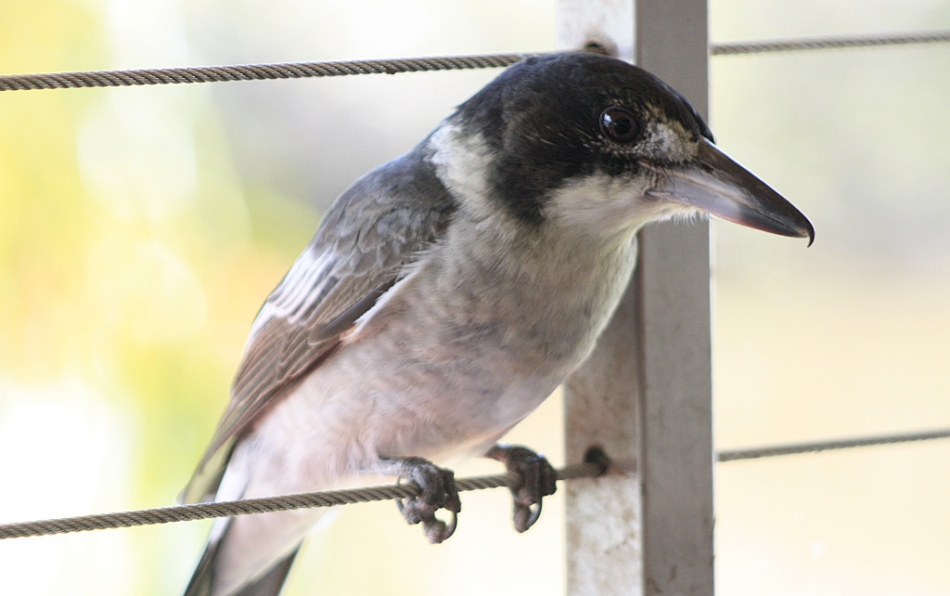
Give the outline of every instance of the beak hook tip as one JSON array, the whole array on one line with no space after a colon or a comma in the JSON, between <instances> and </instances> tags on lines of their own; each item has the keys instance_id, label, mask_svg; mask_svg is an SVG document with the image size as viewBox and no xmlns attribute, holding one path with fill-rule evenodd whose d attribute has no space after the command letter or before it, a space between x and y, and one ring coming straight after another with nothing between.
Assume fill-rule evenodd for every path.
<instances>
[{"instance_id":1,"label":"beak hook tip","mask_svg":"<svg viewBox=\"0 0 950 596\"><path fill-rule=\"evenodd\" d=\"M806 220L807 224L806 230L806 234L809 241L806 248L810 247L814 243L815 237L815 230L813 226L810 222Z\"/></svg>"}]
</instances>

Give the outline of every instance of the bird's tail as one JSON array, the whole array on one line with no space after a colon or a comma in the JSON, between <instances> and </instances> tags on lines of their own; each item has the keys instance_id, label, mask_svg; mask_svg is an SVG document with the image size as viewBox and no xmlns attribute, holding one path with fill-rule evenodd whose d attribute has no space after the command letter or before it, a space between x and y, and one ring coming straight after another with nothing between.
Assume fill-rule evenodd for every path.
<instances>
[{"instance_id":1,"label":"bird's tail","mask_svg":"<svg viewBox=\"0 0 950 596\"><path fill-rule=\"evenodd\" d=\"M228 538L228 527L223 532L217 540L213 538L209 541L188 585L183 596L279 596L300 547L296 547L285 557L274 562L261 576L241 586L238 590L225 593L215 590L217 567L222 546Z\"/></svg>"}]
</instances>

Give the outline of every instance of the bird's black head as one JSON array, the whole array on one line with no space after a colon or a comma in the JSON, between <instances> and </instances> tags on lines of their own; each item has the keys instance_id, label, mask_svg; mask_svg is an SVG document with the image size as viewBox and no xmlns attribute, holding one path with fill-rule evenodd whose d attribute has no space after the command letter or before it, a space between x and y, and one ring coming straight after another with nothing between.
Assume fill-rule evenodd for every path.
<instances>
[{"instance_id":1,"label":"bird's black head","mask_svg":"<svg viewBox=\"0 0 950 596\"><path fill-rule=\"evenodd\" d=\"M648 222L703 211L740 224L787 236L814 237L812 225L794 206L715 146L710 130L695 110L681 95L652 74L619 60L591 53L568 53L528 59L515 64L460 107L438 132L451 136L460 156L448 176L456 187L471 188L467 196L487 196L525 225L538 227L550 219L592 234L629 232Z\"/></svg>"},{"instance_id":2,"label":"bird's black head","mask_svg":"<svg viewBox=\"0 0 950 596\"><path fill-rule=\"evenodd\" d=\"M704 121L682 96L659 79L642 69L620 60L589 53L566 53L528 59L514 65L458 108L456 118L466 133L479 135L496 159L489 182L493 195L503 201L513 215L526 222L537 224L543 220L545 201L552 191L577 178L602 172L611 176L637 175L642 158L661 164L688 159L679 148L668 142L671 134L697 142L702 136L712 141L712 135Z\"/></svg>"}]
</instances>

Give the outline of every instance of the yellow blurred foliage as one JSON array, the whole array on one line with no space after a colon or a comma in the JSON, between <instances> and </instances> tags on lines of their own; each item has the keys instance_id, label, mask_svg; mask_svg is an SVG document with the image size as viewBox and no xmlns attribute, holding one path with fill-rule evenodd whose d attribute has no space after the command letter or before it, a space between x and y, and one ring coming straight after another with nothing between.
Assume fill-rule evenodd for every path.
<instances>
[{"instance_id":1,"label":"yellow blurred foliage","mask_svg":"<svg viewBox=\"0 0 950 596\"><path fill-rule=\"evenodd\" d=\"M89 492L90 499L60 504L61 511L121 508L171 503L206 444L225 402L249 325L261 303L315 227L319 217L303 205L293 205L294 223L274 235L272 222L287 215L286 202L270 195L252 202L262 230L256 230L206 89L139 89L12 92L0 94L0 422L33 421L32 438L16 440L31 452L23 454L27 469L6 458L0 467L20 477L22 493L4 508L4 520L29 515L30 503L46 502L38 492L49 488L32 480L48 449L53 462L70 449L83 454L88 435L57 432L51 412L75 412L76 422L114 420L81 427L101 429L102 452L74 461L73 490ZM0 73L48 72L110 68L107 3L39 0L0 2ZM165 593L184 576L193 556L178 557L176 542L134 533L96 538L108 552L136 545L127 574L118 580L114 593ZM48 587L28 581L40 593L62 593L60 586L95 573L96 564L76 567L64 553L70 541L50 547ZM2 545L9 562L31 551L30 544ZM183 530L198 549L202 528ZM111 566L117 559L114 552L100 561ZM28 412L44 413L47 425ZM120 487L101 476L120 479ZM53 478L66 478L52 467ZM162 568L172 561L173 574Z\"/></svg>"}]
</instances>

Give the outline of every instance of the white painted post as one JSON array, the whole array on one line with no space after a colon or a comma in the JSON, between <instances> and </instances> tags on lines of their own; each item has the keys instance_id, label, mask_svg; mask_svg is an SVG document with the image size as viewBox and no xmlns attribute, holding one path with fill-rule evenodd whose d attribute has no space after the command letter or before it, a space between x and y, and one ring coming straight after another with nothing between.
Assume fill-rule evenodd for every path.
<instances>
[{"instance_id":1,"label":"white painted post","mask_svg":"<svg viewBox=\"0 0 950 596\"><path fill-rule=\"evenodd\" d=\"M708 225L663 224L640 233L640 261L633 284L590 360L566 384L566 451L569 462L580 459L588 445L599 444L615 459L614 473L604 478L569 483L567 491L567 583L569 596L645 595L650 596L713 596L713 557L712 444ZM559 0L558 40L562 49L577 49L590 37L616 45L624 59L626 49L635 47L637 62L681 91L703 115L707 107L707 0Z\"/></svg>"}]
</instances>

